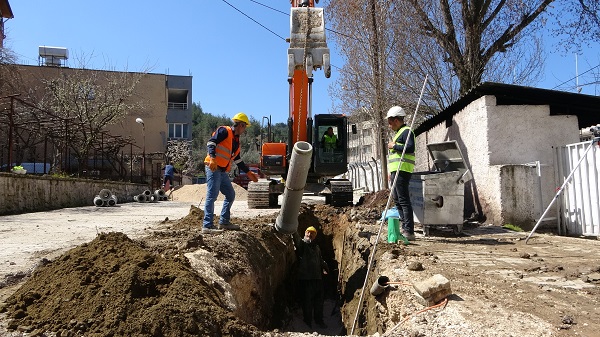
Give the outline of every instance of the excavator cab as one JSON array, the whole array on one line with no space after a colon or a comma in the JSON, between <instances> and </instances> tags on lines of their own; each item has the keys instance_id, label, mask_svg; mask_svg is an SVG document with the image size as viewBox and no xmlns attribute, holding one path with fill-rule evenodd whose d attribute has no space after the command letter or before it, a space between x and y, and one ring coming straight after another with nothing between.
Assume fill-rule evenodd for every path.
<instances>
[{"instance_id":1,"label":"excavator cab","mask_svg":"<svg viewBox=\"0 0 600 337\"><path fill-rule=\"evenodd\" d=\"M315 115L314 125L313 148L314 157L313 160L313 167L312 171L319 176L335 176L343 173L347 171L347 151L348 145L347 119L344 115L326 114Z\"/></svg>"}]
</instances>

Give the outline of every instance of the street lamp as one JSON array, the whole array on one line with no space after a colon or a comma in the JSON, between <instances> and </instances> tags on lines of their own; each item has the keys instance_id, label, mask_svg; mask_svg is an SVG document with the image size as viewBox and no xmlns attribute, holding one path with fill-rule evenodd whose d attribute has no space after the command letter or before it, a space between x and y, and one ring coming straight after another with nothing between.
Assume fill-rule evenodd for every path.
<instances>
[{"instance_id":1,"label":"street lamp","mask_svg":"<svg viewBox=\"0 0 600 337\"><path fill-rule=\"evenodd\" d=\"M143 119L139 118L136 118L136 123L141 124L142 126L143 144L143 151L142 168L143 176L145 176L145 171L146 173L145 166L145 125Z\"/></svg>"}]
</instances>

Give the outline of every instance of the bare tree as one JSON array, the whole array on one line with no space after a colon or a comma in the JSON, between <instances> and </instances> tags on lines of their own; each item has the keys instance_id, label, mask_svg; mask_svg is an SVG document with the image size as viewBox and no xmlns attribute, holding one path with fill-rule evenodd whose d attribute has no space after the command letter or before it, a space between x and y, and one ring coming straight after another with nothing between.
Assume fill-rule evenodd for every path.
<instances>
[{"instance_id":1,"label":"bare tree","mask_svg":"<svg viewBox=\"0 0 600 337\"><path fill-rule=\"evenodd\" d=\"M87 162L91 152L101 141L106 127L120 122L131 111L143 109L143 103L140 98L134 96L136 85L143 79L144 73L122 71L121 72L83 69L85 68L57 68L58 75L41 79L44 95L39 101L39 106L51 111L64 120L65 126L60 130L61 136L56 139L64 139L72 151L73 155L77 158L80 171L88 167Z\"/></svg>"},{"instance_id":2,"label":"bare tree","mask_svg":"<svg viewBox=\"0 0 600 337\"><path fill-rule=\"evenodd\" d=\"M600 0L562 0L550 13L557 23L557 27L552 30L555 35L560 37L562 42L561 45L564 50L578 50L582 44L587 42L596 43L600 40Z\"/></svg>"},{"instance_id":3,"label":"bare tree","mask_svg":"<svg viewBox=\"0 0 600 337\"><path fill-rule=\"evenodd\" d=\"M15 94L19 92L20 77L15 65L16 57L12 51L8 48L4 47L5 48L0 48L0 96L5 96Z\"/></svg>"}]
</instances>

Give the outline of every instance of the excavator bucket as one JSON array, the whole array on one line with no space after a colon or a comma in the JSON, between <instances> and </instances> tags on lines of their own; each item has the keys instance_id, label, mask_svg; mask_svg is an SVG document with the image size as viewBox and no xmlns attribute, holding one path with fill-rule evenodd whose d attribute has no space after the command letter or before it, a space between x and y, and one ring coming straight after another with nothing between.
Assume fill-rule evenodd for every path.
<instances>
[{"instance_id":1,"label":"excavator bucket","mask_svg":"<svg viewBox=\"0 0 600 337\"><path fill-rule=\"evenodd\" d=\"M308 77L312 77L312 71L323 68L325 74L325 78L329 78L331 74L330 57L330 52L326 42L324 16L323 8L307 7L294 7L291 9L290 22L290 46L288 49L288 77L293 77L294 70L303 69L306 71Z\"/></svg>"}]
</instances>

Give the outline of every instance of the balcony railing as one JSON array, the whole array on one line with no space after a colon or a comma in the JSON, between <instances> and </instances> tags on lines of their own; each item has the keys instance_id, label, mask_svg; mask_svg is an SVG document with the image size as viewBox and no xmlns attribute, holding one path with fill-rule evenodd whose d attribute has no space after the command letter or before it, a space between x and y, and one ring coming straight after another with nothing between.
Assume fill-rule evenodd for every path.
<instances>
[{"instance_id":1,"label":"balcony railing","mask_svg":"<svg viewBox=\"0 0 600 337\"><path fill-rule=\"evenodd\" d=\"M168 107L169 109L186 110L188 109L188 104L186 103L180 103L172 102L168 102Z\"/></svg>"}]
</instances>

